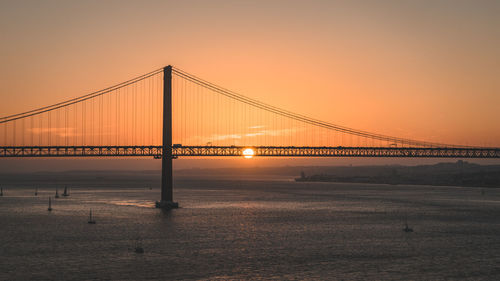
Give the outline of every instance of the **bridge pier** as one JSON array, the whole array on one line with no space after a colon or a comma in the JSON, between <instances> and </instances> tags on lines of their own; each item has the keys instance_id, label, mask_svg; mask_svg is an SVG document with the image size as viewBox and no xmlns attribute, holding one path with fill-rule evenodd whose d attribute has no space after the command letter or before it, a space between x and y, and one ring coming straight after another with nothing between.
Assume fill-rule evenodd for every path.
<instances>
[{"instance_id":1,"label":"bridge pier","mask_svg":"<svg viewBox=\"0 0 500 281\"><path fill-rule=\"evenodd\" d=\"M166 209L178 208L178 203L173 201L173 164L172 141L172 66L168 65L163 70L164 77L163 82L163 92L164 96L163 103L163 132L162 155L162 169L161 192L161 201L156 201L156 207Z\"/></svg>"}]
</instances>

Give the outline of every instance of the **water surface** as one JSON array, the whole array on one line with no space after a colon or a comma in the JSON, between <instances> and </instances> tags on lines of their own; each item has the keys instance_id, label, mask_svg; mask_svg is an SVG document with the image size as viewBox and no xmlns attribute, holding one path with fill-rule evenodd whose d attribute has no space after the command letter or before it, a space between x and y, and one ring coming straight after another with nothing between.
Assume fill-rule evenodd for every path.
<instances>
[{"instance_id":1,"label":"water surface","mask_svg":"<svg viewBox=\"0 0 500 281\"><path fill-rule=\"evenodd\" d=\"M96 280L235 279L275 279L416 280L462 279L467 280L500 280L500 190L477 188L294 182L287 178L253 179L211 179L177 178L174 196L182 208L168 212L153 208L153 202L158 199L157 177L132 175L123 179L99 177L84 180L67 178L56 181L33 181L11 178L3 184L5 196L0 198L0 280ZM54 211L47 212L48 197L53 195L57 186L61 193L65 183L70 186L71 196L52 200ZM97 223L90 226L87 222L89 209L93 210ZM138 254L132 250L139 241L146 253ZM402 229L406 220L415 232L406 234ZM38 197L34 196L34 184L40 185Z\"/></svg>"}]
</instances>

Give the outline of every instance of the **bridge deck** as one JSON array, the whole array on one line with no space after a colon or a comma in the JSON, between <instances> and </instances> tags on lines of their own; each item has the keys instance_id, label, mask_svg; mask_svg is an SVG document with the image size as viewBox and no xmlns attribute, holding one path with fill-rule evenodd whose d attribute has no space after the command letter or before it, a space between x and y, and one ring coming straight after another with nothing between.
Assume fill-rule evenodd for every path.
<instances>
[{"instance_id":1,"label":"bridge deck","mask_svg":"<svg viewBox=\"0 0 500 281\"><path fill-rule=\"evenodd\" d=\"M455 148L437 147L429 148L407 147L296 147L262 146L247 147L239 146L173 146L173 157L243 157L243 150L249 148L253 149L255 157L378 157L443 158L500 158L500 148ZM0 158L13 157L150 157L161 158L162 146L21 146L5 146L0 148Z\"/></svg>"}]
</instances>

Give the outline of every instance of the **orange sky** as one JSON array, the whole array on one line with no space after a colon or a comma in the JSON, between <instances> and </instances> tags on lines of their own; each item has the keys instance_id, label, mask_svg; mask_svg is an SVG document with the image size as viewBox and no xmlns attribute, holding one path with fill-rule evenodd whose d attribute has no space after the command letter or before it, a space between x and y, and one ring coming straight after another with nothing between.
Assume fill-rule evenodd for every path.
<instances>
[{"instance_id":1,"label":"orange sky","mask_svg":"<svg viewBox=\"0 0 500 281\"><path fill-rule=\"evenodd\" d=\"M4 116L57 102L94 91L168 64L174 65L213 82L256 99L322 120L359 129L397 136L459 144L500 146L500 126L498 110L500 99L500 2L496 1L451 1L0 1L0 32L2 39L0 46L0 115Z\"/></svg>"}]
</instances>

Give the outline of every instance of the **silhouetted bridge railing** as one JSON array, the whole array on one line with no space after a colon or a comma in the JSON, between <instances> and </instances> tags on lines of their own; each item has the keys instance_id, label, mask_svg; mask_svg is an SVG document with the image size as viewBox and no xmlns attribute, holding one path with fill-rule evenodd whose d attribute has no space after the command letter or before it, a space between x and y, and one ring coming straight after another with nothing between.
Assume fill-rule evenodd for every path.
<instances>
[{"instance_id":1,"label":"silhouetted bridge railing","mask_svg":"<svg viewBox=\"0 0 500 281\"><path fill-rule=\"evenodd\" d=\"M243 152L250 147L255 157L369 157L407 157L430 158L500 158L500 149L496 148L448 148L444 147L426 148L404 147L331 147L255 146L172 146L172 157L238 157L245 156ZM162 158L162 146L52 146L12 147L0 147L0 158L7 157L147 157Z\"/></svg>"}]
</instances>

